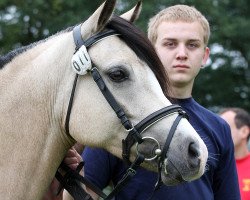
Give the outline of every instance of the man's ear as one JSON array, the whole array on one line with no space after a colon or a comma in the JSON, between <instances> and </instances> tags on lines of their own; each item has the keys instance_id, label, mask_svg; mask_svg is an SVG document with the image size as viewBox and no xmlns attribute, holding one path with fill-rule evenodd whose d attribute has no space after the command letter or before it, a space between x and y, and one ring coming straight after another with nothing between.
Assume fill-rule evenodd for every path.
<instances>
[{"instance_id":1,"label":"man's ear","mask_svg":"<svg viewBox=\"0 0 250 200\"><path fill-rule=\"evenodd\" d=\"M210 53L210 49L207 47L206 46L205 51L202 62L202 66L204 66L206 63L209 57Z\"/></svg>"},{"instance_id":2,"label":"man's ear","mask_svg":"<svg viewBox=\"0 0 250 200\"><path fill-rule=\"evenodd\" d=\"M250 131L250 127L249 127L246 125L242 126L240 129L242 138L247 139L248 135L249 137Z\"/></svg>"}]
</instances>

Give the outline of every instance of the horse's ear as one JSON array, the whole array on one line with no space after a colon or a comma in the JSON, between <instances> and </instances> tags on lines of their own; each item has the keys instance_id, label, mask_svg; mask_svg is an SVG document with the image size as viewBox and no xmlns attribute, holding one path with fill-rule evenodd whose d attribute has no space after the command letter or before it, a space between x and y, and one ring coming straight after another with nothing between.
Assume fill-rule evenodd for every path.
<instances>
[{"instance_id":1,"label":"horse's ear","mask_svg":"<svg viewBox=\"0 0 250 200\"><path fill-rule=\"evenodd\" d=\"M108 22L110 19L113 13L116 2L116 0L106 0L88 19L82 24L81 29L82 37L84 38L88 37L93 34L102 30Z\"/></svg>"},{"instance_id":2,"label":"horse's ear","mask_svg":"<svg viewBox=\"0 0 250 200\"><path fill-rule=\"evenodd\" d=\"M138 1L138 2L135 7L125 13L120 16L128 21L133 22L138 19L139 16L141 11L142 5L142 1Z\"/></svg>"},{"instance_id":3,"label":"horse's ear","mask_svg":"<svg viewBox=\"0 0 250 200\"><path fill-rule=\"evenodd\" d=\"M100 15L99 16L98 23L98 27L96 27L100 30L104 28L107 22L108 22L112 15L116 2L116 0L106 0L106 1L103 6L103 10L102 8Z\"/></svg>"}]
</instances>

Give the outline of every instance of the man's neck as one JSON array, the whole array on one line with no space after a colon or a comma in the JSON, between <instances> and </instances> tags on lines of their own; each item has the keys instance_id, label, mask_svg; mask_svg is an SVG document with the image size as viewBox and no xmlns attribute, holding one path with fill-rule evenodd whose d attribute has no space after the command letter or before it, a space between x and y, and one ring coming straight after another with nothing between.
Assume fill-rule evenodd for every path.
<instances>
[{"instance_id":1,"label":"man's neck","mask_svg":"<svg viewBox=\"0 0 250 200\"><path fill-rule=\"evenodd\" d=\"M172 86L171 89L171 93L172 91L171 97L178 99L184 99L189 98L193 95L191 95L192 91L192 87L180 87Z\"/></svg>"},{"instance_id":2,"label":"man's neck","mask_svg":"<svg viewBox=\"0 0 250 200\"><path fill-rule=\"evenodd\" d=\"M247 143L243 144L241 144L237 146L235 146L235 158L237 159L241 159L245 157L249 154L249 149L248 151Z\"/></svg>"}]
</instances>

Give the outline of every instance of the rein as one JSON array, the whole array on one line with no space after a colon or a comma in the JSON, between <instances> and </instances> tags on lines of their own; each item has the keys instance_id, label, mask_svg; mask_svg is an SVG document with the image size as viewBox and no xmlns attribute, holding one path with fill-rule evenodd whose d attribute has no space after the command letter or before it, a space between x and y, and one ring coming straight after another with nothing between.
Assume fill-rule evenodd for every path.
<instances>
[{"instance_id":1,"label":"rein","mask_svg":"<svg viewBox=\"0 0 250 200\"><path fill-rule=\"evenodd\" d=\"M161 177L161 171L164 160L167 156L167 152L176 129L179 123L182 118L188 118L187 114L183 111L181 107L177 105L171 105L154 112L145 118L136 125L134 127L124 111L114 97L108 88L100 74L97 68L91 60L88 55L87 51L92 45L109 36L116 35L120 35L114 30L110 29L106 31L101 32L95 35L84 41L81 36L81 25L77 25L73 30L73 34L74 40L76 47L76 51L83 46L87 47L84 56L88 63L84 70L77 64L73 65L73 67L76 72L75 78L72 89L66 116L65 125L66 134L73 139L69 132L69 126L71 110L72 109L75 90L79 74L81 75L90 72L94 80L105 98L114 111L124 127L128 133L127 137L122 140L122 156L124 161L130 166L123 177L119 182L111 193L107 196L99 190L95 190L92 185L88 185L87 181L83 181L84 177L80 178L76 178L81 182L84 183L100 196L106 200L111 200L126 184L136 173L136 170L144 160L149 161L156 159L158 159L158 179L155 189L159 188L162 182ZM146 136L142 138L141 133L157 122L161 120L169 115L174 113L178 113L177 117L174 121L162 150L159 143L155 138ZM151 140L155 142L157 146L154 156L147 158L139 152L138 145L142 143L147 140ZM133 163L129 162L130 153L130 149L136 143L137 151L137 156ZM81 60L79 61L83 64L86 64ZM62 177L58 178L62 180ZM83 72L82 74L81 69Z\"/></svg>"}]
</instances>

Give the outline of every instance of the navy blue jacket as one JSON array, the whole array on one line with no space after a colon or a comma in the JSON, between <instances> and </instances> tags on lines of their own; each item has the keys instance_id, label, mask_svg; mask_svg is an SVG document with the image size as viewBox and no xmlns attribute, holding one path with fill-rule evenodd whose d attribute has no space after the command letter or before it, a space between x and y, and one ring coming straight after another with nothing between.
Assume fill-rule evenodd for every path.
<instances>
[{"instance_id":1,"label":"navy blue jacket","mask_svg":"<svg viewBox=\"0 0 250 200\"><path fill-rule=\"evenodd\" d=\"M200 179L176 186L163 186L153 194L153 200L229 200L240 200L240 196L234 154L234 150L229 127L219 116L211 112L200 105L192 98L178 100L178 104L188 113L191 124L199 134L207 146L209 152L209 156L207 165L208 169L204 175ZM107 187L111 180L115 186L119 180L120 180L127 168L127 166L120 159L101 149L86 148L83 154L83 158L85 162L84 171L87 178L96 185L101 188ZM152 194L157 178L157 174L140 168L137 173L128 184L116 197L117 200L147 200Z\"/></svg>"}]
</instances>

